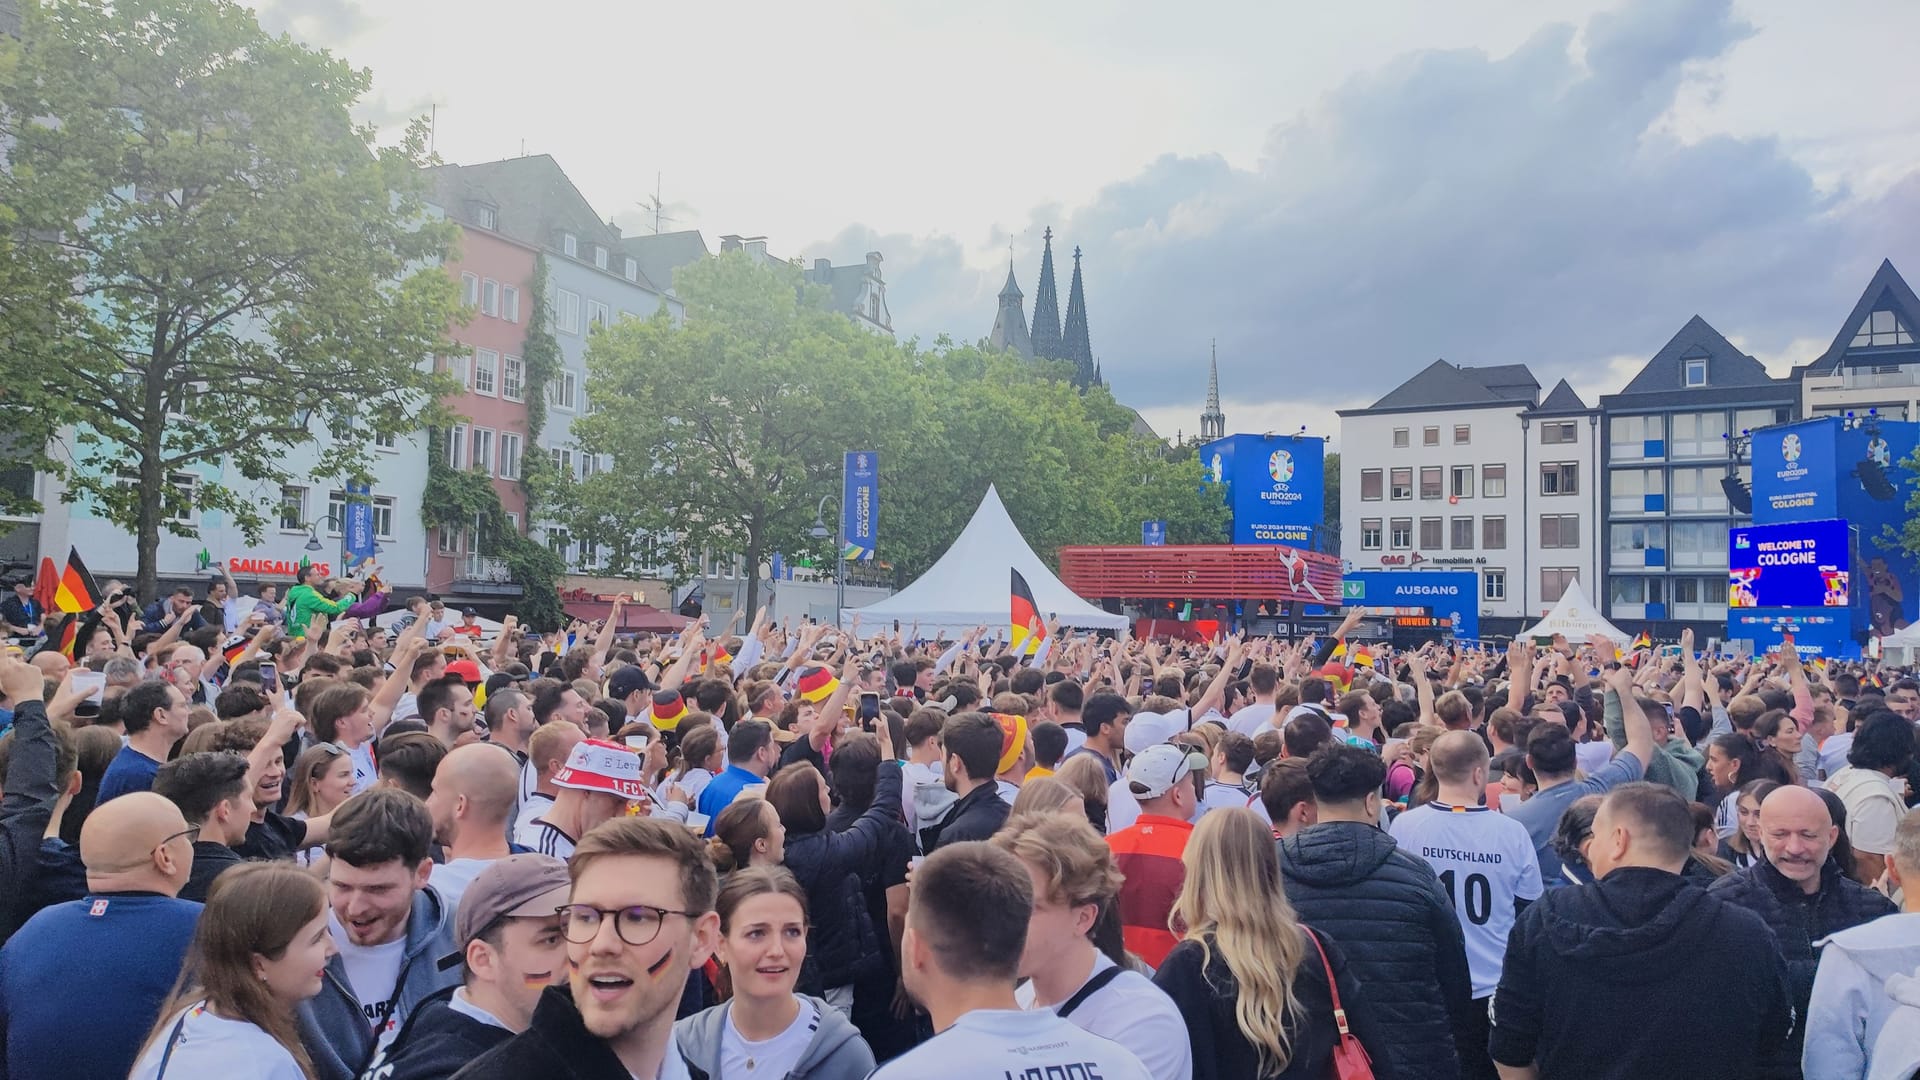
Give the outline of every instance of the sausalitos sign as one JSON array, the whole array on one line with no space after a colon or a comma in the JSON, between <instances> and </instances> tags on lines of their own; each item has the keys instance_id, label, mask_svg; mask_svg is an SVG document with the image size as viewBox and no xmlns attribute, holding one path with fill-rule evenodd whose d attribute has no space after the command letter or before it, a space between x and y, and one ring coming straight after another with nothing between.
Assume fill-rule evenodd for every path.
<instances>
[{"instance_id":1,"label":"sausalitos sign","mask_svg":"<svg viewBox=\"0 0 1920 1080\"><path fill-rule=\"evenodd\" d=\"M227 560L227 565L231 573L245 575L273 575L291 577L296 576L300 568L300 562L292 560L265 558L252 558L242 557ZM330 564L322 562L310 564L317 566L323 575L331 576Z\"/></svg>"}]
</instances>

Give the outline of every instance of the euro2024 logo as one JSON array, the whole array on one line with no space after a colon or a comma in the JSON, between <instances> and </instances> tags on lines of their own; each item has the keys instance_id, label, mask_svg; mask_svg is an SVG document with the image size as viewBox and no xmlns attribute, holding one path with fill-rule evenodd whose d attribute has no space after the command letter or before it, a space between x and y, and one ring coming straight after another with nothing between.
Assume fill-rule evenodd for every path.
<instances>
[{"instance_id":1,"label":"euro2024 logo","mask_svg":"<svg viewBox=\"0 0 1920 1080\"><path fill-rule=\"evenodd\" d=\"M1294 461L1289 451L1282 449L1272 451L1269 461L1269 474L1276 483L1284 485L1290 481L1294 473Z\"/></svg>"},{"instance_id":2,"label":"euro2024 logo","mask_svg":"<svg viewBox=\"0 0 1920 1080\"><path fill-rule=\"evenodd\" d=\"M1783 459L1790 466L1796 464L1802 455L1802 444L1798 435L1790 433L1783 437L1781 447Z\"/></svg>"}]
</instances>

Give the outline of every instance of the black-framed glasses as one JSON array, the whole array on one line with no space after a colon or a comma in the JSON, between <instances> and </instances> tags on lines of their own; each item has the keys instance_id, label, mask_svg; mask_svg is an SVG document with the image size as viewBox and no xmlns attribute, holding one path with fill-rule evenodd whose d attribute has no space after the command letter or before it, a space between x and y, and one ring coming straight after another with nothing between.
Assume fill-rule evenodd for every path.
<instances>
[{"instance_id":1,"label":"black-framed glasses","mask_svg":"<svg viewBox=\"0 0 1920 1080\"><path fill-rule=\"evenodd\" d=\"M641 946L649 944L657 937L666 916L675 914L693 919L694 913L645 905L633 905L619 909L604 909L582 904L566 904L555 909L563 921L563 936L572 944L589 944L597 937L605 917L612 916L618 937L628 945Z\"/></svg>"},{"instance_id":2,"label":"black-framed glasses","mask_svg":"<svg viewBox=\"0 0 1920 1080\"><path fill-rule=\"evenodd\" d=\"M176 839L183 837L189 838L190 844L196 842L201 830L200 825L189 825L186 829L168 835L151 849L156 851L166 846Z\"/></svg>"}]
</instances>

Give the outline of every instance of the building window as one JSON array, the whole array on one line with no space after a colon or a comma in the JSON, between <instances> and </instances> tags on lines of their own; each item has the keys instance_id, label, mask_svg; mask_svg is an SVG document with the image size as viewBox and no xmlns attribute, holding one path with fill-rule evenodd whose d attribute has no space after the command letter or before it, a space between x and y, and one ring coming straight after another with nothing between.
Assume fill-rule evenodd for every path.
<instances>
[{"instance_id":1,"label":"building window","mask_svg":"<svg viewBox=\"0 0 1920 1080\"><path fill-rule=\"evenodd\" d=\"M1723 412L1712 412L1675 414L1672 418L1672 432L1667 452L1670 458L1724 457L1727 449L1727 415Z\"/></svg>"},{"instance_id":2,"label":"building window","mask_svg":"<svg viewBox=\"0 0 1920 1080\"><path fill-rule=\"evenodd\" d=\"M1544 445L1574 444L1577 440L1577 424L1573 421L1550 421L1540 423L1540 441Z\"/></svg>"},{"instance_id":3,"label":"building window","mask_svg":"<svg viewBox=\"0 0 1920 1080\"><path fill-rule=\"evenodd\" d=\"M1564 495L1577 494L1579 490L1579 467L1577 462L1562 462L1558 463L1543 463L1541 467L1541 495Z\"/></svg>"},{"instance_id":4,"label":"building window","mask_svg":"<svg viewBox=\"0 0 1920 1080\"><path fill-rule=\"evenodd\" d=\"M466 467L469 426L464 423L456 423L448 427L445 448L446 462L452 467L457 469Z\"/></svg>"},{"instance_id":5,"label":"building window","mask_svg":"<svg viewBox=\"0 0 1920 1080\"><path fill-rule=\"evenodd\" d=\"M442 555L458 555L462 532L451 527L441 527L436 529L437 537L437 552Z\"/></svg>"},{"instance_id":6,"label":"building window","mask_svg":"<svg viewBox=\"0 0 1920 1080\"><path fill-rule=\"evenodd\" d=\"M1473 516L1451 518L1450 524L1451 538L1450 549L1455 550L1471 550L1474 546L1475 533Z\"/></svg>"},{"instance_id":7,"label":"building window","mask_svg":"<svg viewBox=\"0 0 1920 1080\"><path fill-rule=\"evenodd\" d=\"M491 429L475 428L472 432L472 443L473 451L471 464L473 469L491 475L493 468L494 438L495 434Z\"/></svg>"},{"instance_id":8,"label":"building window","mask_svg":"<svg viewBox=\"0 0 1920 1080\"><path fill-rule=\"evenodd\" d=\"M557 290L557 299L555 317L556 328L562 332L573 334L580 334L580 295L567 290Z\"/></svg>"},{"instance_id":9,"label":"building window","mask_svg":"<svg viewBox=\"0 0 1920 1080\"><path fill-rule=\"evenodd\" d=\"M519 536L522 532L521 527L521 515L517 512L507 511L504 515L508 526L512 533Z\"/></svg>"},{"instance_id":10,"label":"building window","mask_svg":"<svg viewBox=\"0 0 1920 1080\"><path fill-rule=\"evenodd\" d=\"M1578 568L1542 568L1541 575L1542 601L1549 604L1558 602L1569 586L1578 576Z\"/></svg>"},{"instance_id":11,"label":"building window","mask_svg":"<svg viewBox=\"0 0 1920 1080\"><path fill-rule=\"evenodd\" d=\"M500 312L499 293L499 286L497 282L491 279L485 279L482 283L480 306L482 314L489 316L498 317Z\"/></svg>"},{"instance_id":12,"label":"building window","mask_svg":"<svg viewBox=\"0 0 1920 1080\"><path fill-rule=\"evenodd\" d=\"M328 536L337 537L342 536L342 528L345 520L348 501L344 491L334 490L329 495L326 525Z\"/></svg>"},{"instance_id":13,"label":"building window","mask_svg":"<svg viewBox=\"0 0 1920 1080\"><path fill-rule=\"evenodd\" d=\"M1444 525L1441 518L1433 518L1422 518L1420 522L1420 547L1429 550L1438 551L1444 547L1443 534Z\"/></svg>"},{"instance_id":14,"label":"building window","mask_svg":"<svg viewBox=\"0 0 1920 1080\"><path fill-rule=\"evenodd\" d=\"M1737 430L1748 431L1786 422L1790 419L1790 408L1784 406L1765 408L1736 410L1733 427ZM1884 419L1888 414L1891 407L1882 405L1879 412ZM1904 406L1892 406L1899 409L1904 419ZM1840 415L1839 411L1828 415Z\"/></svg>"},{"instance_id":15,"label":"building window","mask_svg":"<svg viewBox=\"0 0 1920 1080\"><path fill-rule=\"evenodd\" d=\"M1707 357L1696 357L1683 359L1683 385L1687 388L1698 388L1707 386L1708 362Z\"/></svg>"},{"instance_id":16,"label":"building window","mask_svg":"<svg viewBox=\"0 0 1920 1080\"><path fill-rule=\"evenodd\" d=\"M553 408L571 412L577 410L578 385L576 372L562 369L547 387L548 405Z\"/></svg>"},{"instance_id":17,"label":"building window","mask_svg":"<svg viewBox=\"0 0 1920 1080\"><path fill-rule=\"evenodd\" d=\"M627 256L624 260L624 269L623 273L625 278L630 281L636 281L638 276L638 267L636 259Z\"/></svg>"},{"instance_id":18,"label":"building window","mask_svg":"<svg viewBox=\"0 0 1920 1080\"><path fill-rule=\"evenodd\" d=\"M1412 469L1408 467L1396 467L1390 470L1390 499L1395 500L1408 500L1412 498Z\"/></svg>"},{"instance_id":19,"label":"building window","mask_svg":"<svg viewBox=\"0 0 1920 1080\"><path fill-rule=\"evenodd\" d=\"M375 539L390 541L394 539L393 528L395 505L395 499L390 496L375 496L372 500L372 517Z\"/></svg>"},{"instance_id":20,"label":"building window","mask_svg":"<svg viewBox=\"0 0 1920 1080\"><path fill-rule=\"evenodd\" d=\"M1728 525L1723 522L1675 522L1670 524L1671 543L1667 551L1667 564L1676 567L1726 567L1728 560Z\"/></svg>"},{"instance_id":21,"label":"building window","mask_svg":"<svg viewBox=\"0 0 1920 1080\"><path fill-rule=\"evenodd\" d=\"M469 308L474 308L478 306L480 298L480 280L477 275L469 273L462 273L461 276L463 305Z\"/></svg>"},{"instance_id":22,"label":"building window","mask_svg":"<svg viewBox=\"0 0 1920 1080\"><path fill-rule=\"evenodd\" d=\"M565 559L570 545L570 537L564 529L548 529L546 535L547 543L551 551Z\"/></svg>"},{"instance_id":23,"label":"building window","mask_svg":"<svg viewBox=\"0 0 1920 1080\"><path fill-rule=\"evenodd\" d=\"M1490 601L1504 601L1506 597L1506 571L1502 569L1487 569L1482 572L1483 594L1483 600Z\"/></svg>"},{"instance_id":24,"label":"building window","mask_svg":"<svg viewBox=\"0 0 1920 1080\"><path fill-rule=\"evenodd\" d=\"M520 322L519 289L511 285L502 287L501 317L506 321L516 324Z\"/></svg>"},{"instance_id":25,"label":"building window","mask_svg":"<svg viewBox=\"0 0 1920 1080\"><path fill-rule=\"evenodd\" d=\"M1450 471L1449 495L1455 498L1472 498L1474 493L1474 467L1470 465L1464 466L1453 466Z\"/></svg>"},{"instance_id":26,"label":"building window","mask_svg":"<svg viewBox=\"0 0 1920 1080\"><path fill-rule=\"evenodd\" d=\"M472 356L465 354L458 354L444 358L444 368L454 379L461 391L469 391L472 386Z\"/></svg>"},{"instance_id":27,"label":"building window","mask_svg":"<svg viewBox=\"0 0 1920 1080\"><path fill-rule=\"evenodd\" d=\"M610 319L608 305L602 302L589 300L587 306L589 329L604 329L609 325Z\"/></svg>"},{"instance_id":28,"label":"building window","mask_svg":"<svg viewBox=\"0 0 1920 1080\"><path fill-rule=\"evenodd\" d=\"M510 355L503 358L501 381L501 398L514 402L523 402L525 398L525 372L523 360L519 357Z\"/></svg>"},{"instance_id":29,"label":"building window","mask_svg":"<svg viewBox=\"0 0 1920 1080\"><path fill-rule=\"evenodd\" d=\"M1409 550L1412 545L1412 518L1397 518L1390 521L1389 540L1392 550Z\"/></svg>"},{"instance_id":30,"label":"building window","mask_svg":"<svg viewBox=\"0 0 1920 1080\"><path fill-rule=\"evenodd\" d=\"M393 452L397 450L397 437L394 433L388 432L374 435L373 444L377 449Z\"/></svg>"},{"instance_id":31,"label":"building window","mask_svg":"<svg viewBox=\"0 0 1920 1080\"><path fill-rule=\"evenodd\" d=\"M568 258L575 258L578 254L578 239L573 233L563 233L562 240L562 251Z\"/></svg>"},{"instance_id":32,"label":"building window","mask_svg":"<svg viewBox=\"0 0 1920 1080\"><path fill-rule=\"evenodd\" d=\"M493 350L475 348L473 359L473 371L472 388L474 393L489 396L496 394L499 354Z\"/></svg>"},{"instance_id":33,"label":"building window","mask_svg":"<svg viewBox=\"0 0 1920 1080\"><path fill-rule=\"evenodd\" d=\"M1393 428L1392 435L1392 447L1397 448L1408 448L1410 444L1410 433L1409 428Z\"/></svg>"},{"instance_id":34,"label":"building window","mask_svg":"<svg viewBox=\"0 0 1920 1080\"><path fill-rule=\"evenodd\" d=\"M1470 441L1470 425L1455 425L1453 429L1453 443L1456 445L1467 445Z\"/></svg>"},{"instance_id":35,"label":"building window","mask_svg":"<svg viewBox=\"0 0 1920 1080\"><path fill-rule=\"evenodd\" d=\"M1382 549L1382 519L1363 519L1361 523L1361 544L1362 550L1374 551Z\"/></svg>"},{"instance_id":36,"label":"building window","mask_svg":"<svg viewBox=\"0 0 1920 1080\"><path fill-rule=\"evenodd\" d=\"M576 454L572 448L562 447L553 447L550 451L553 462L559 471L569 479L575 479L576 475L574 462Z\"/></svg>"},{"instance_id":37,"label":"building window","mask_svg":"<svg viewBox=\"0 0 1920 1080\"><path fill-rule=\"evenodd\" d=\"M1544 515L1540 518L1541 547L1549 549L1581 547L1580 518L1578 514Z\"/></svg>"},{"instance_id":38,"label":"building window","mask_svg":"<svg viewBox=\"0 0 1920 1080\"><path fill-rule=\"evenodd\" d=\"M299 533L306 528L306 506L307 488L298 486L282 486L280 504L279 527L284 532Z\"/></svg>"},{"instance_id":39,"label":"building window","mask_svg":"<svg viewBox=\"0 0 1920 1080\"><path fill-rule=\"evenodd\" d=\"M1850 347L1871 347L1914 344L1914 337L1910 330L1899 318L1895 311L1882 309L1872 312L1850 343Z\"/></svg>"},{"instance_id":40,"label":"building window","mask_svg":"<svg viewBox=\"0 0 1920 1080\"><path fill-rule=\"evenodd\" d=\"M1505 498L1506 464L1488 464L1481 467L1481 486L1483 496L1487 498Z\"/></svg>"},{"instance_id":41,"label":"building window","mask_svg":"<svg viewBox=\"0 0 1920 1080\"><path fill-rule=\"evenodd\" d=\"M1382 498L1383 490L1383 471L1379 469L1366 469L1361 471L1361 500L1366 501L1377 501Z\"/></svg>"},{"instance_id":42,"label":"building window","mask_svg":"<svg viewBox=\"0 0 1920 1080\"><path fill-rule=\"evenodd\" d=\"M1439 426L1427 426L1423 428L1423 446L1439 446Z\"/></svg>"},{"instance_id":43,"label":"building window","mask_svg":"<svg viewBox=\"0 0 1920 1080\"><path fill-rule=\"evenodd\" d=\"M503 479L512 480L520 480L522 447L522 436L517 432L501 431L499 437L498 476Z\"/></svg>"},{"instance_id":44,"label":"building window","mask_svg":"<svg viewBox=\"0 0 1920 1080\"><path fill-rule=\"evenodd\" d=\"M1725 468L1684 468L1672 470L1670 481L1670 494L1667 501L1667 511L1672 514L1728 514L1729 507L1721 481L1727 474Z\"/></svg>"},{"instance_id":45,"label":"building window","mask_svg":"<svg viewBox=\"0 0 1920 1080\"><path fill-rule=\"evenodd\" d=\"M1613 576L1608 581L1608 601L1610 605L1642 605L1648 603L1660 603L1663 592L1661 579L1630 576Z\"/></svg>"},{"instance_id":46,"label":"building window","mask_svg":"<svg viewBox=\"0 0 1920 1080\"><path fill-rule=\"evenodd\" d=\"M604 246L595 245L594 250L594 261L597 268L604 270L608 268L609 262L609 258L607 250Z\"/></svg>"},{"instance_id":47,"label":"building window","mask_svg":"<svg viewBox=\"0 0 1920 1080\"><path fill-rule=\"evenodd\" d=\"M1664 440L1665 436L1664 417L1657 415L1612 416L1609 420L1610 433L1608 457L1610 461L1658 460L1665 456Z\"/></svg>"},{"instance_id":48,"label":"building window","mask_svg":"<svg viewBox=\"0 0 1920 1080\"><path fill-rule=\"evenodd\" d=\"M1651 549L1664 550L1666 546L1665 537L1666 524L1654 522L1639 523L1612 523L1609 529L1609 543L1611 552L1615 554L1643 553Z\"/></svg>"},{"instance_id":49,"label":"building window","mask_svg":"<svg viewBox=\"0 0 1920 1080\"><path fill-rule=\"evenodd\" d=\"M494 207L482 205L475 208L475 222L478 227L492 231L497 229L497 211Z\"/></svg>"},{"instance_id":50,"label":"building window","mask_svg":"<svg viewBox=\"0 0 1920 1080\"><path fill-rule=\"evenodd\" d=\"M1489 550L1504 550L1506 546L1506 518L1502 515L1482 517L1482 548Z\"/></svg>"},{"instance_id":51,"label":"building window","mask_svg":"<svg viewBox=\"0 0 1920 1080\"><path fill-rule=\"evenodd\" d=\"M1436 500L1442 497L1443 491L1442 475L1444 470L1439 466L1423 466L1420 470L1420 498L1424 500Z\"/></svg>"},{"instance_id":52,"label":"building window","mask_svg":"<svg viewBox=\"0 0 1920 1080\"><path fill-rule=\"evenodd\" d=\"M1609 476L1610 491L1608 504L1612 512L1637 514L1664 511L1663 499L1666 489L1664 473L1658 469L1626 469L1612 471Z\"/></svg>"}]
</instances>

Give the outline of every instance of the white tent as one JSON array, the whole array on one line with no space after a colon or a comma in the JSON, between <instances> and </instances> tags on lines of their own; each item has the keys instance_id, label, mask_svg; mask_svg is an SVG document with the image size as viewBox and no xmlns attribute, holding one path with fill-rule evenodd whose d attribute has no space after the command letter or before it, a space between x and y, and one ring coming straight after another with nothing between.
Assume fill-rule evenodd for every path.
<instances>
[{"instance_id":1,"label":"white tent","mask_svg":"<svg viewBox=\"0 0 1920 1080\"><path fill-rule=\"evenodd\" d=\"M903 629L918 621L922 635L958 635L981 624L1005 634L1010 620L1011 570L1019 570L1032 591L1038 612L1057 615L1062 625L1084 628L1118 629L1128 624L1125 616L1104 612L1073 593L1048 569L1018 532L996 490L991 485L971 520L939 560L903 591L856 611L865 626L874 627L899 619ZM841 612L843 623L849 613Z\"/></svg>"},{"instance_id":2,"label":"white tent","mask_svg":"<svg viewBox=\"0 0 1920 1080\"><path fill-rule=\"evenodd\" d=\"M1606 619L1592 603L1577 580L1570 581L1561 598L1547 615L1534 625L1521 632L1520 637L1527 638L1550 637L1561 633L1571 642L1580 642L1595 634L1605 635L1624 648L1630 637Z\"/></svg>"}]
</instances>

